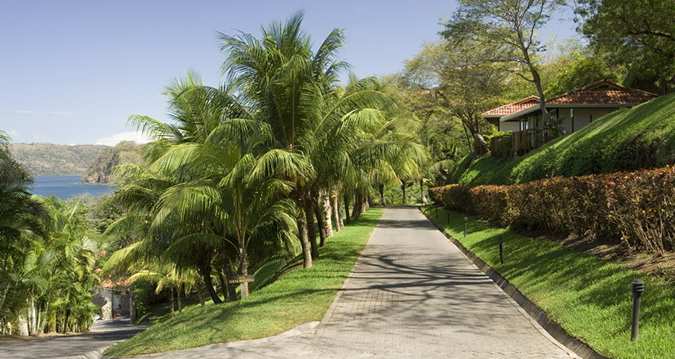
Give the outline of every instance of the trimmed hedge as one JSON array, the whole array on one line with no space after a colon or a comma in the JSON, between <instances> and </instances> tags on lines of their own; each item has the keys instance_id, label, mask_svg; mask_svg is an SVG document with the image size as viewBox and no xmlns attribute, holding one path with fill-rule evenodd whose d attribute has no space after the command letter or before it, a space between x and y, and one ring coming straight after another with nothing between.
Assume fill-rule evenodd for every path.
<instances>
[{"instance_id":1,"label":"trimmed hedge","mask_svg":"<svg viewBox=\"0 0 675 359\"><path fill-rule=\"evenodd\" d=\"M658 169L576 177L557 177L513 185L488 185L472 187L455 184L430 189L430 196L435 202L448 208L478 215L498 225L552 233L567 234L573 233L593 240L611 243L623 243L630 249L640 249L652 252L662 252L675 249L675 165Z\"/></svg>"}]
</instances>

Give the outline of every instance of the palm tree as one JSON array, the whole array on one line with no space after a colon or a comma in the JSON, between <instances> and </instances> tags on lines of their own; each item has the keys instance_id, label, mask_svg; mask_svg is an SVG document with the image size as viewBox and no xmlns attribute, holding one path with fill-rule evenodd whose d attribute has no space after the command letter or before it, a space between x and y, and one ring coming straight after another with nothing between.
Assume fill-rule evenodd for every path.
<instances>
[{"instance_id":1,"label":"palm tree","mask_svg":"<svg viewBox=\"0 0 675 359\"><path fill-rule=\"evenodd\" d=\"M326 216L320 213L327 210L325 205L320 205L319 199L325 193L334 192L344 180L353 179L348 176L350 161L346 149L362 140L361 134L368 132L379 110L385 109L389 103L383 93L370 85L374 80L355 81L345 90L338 87L338 79L341 71L347 68L347 64L337 60L337 52L344 41L342 31L337 29L332 31L315 51L311 48L309 37L301 31L302 14L298 13L283 24L274 24L263 29L260 39L246 32L233 36L221 34L222 48L227 57L223 68L229 80L239 88L255 119L269 125L272 133L272 142L269 150L275 152L268 165L276 170L264 172L287 172L283 167L291 162L292 158L308 170L298 176L282 178L294 183L293 199L300 210L297 217L299 235L303 249L305 267L311 266L313 257L318 255L316 240L315 219L320 225ZM354 138L346 137L346 133L355 134ZM340 139L344 144L338 144L333 139ZM319 231L324 235L328 231Z\"/></svg>"}]
</instances>

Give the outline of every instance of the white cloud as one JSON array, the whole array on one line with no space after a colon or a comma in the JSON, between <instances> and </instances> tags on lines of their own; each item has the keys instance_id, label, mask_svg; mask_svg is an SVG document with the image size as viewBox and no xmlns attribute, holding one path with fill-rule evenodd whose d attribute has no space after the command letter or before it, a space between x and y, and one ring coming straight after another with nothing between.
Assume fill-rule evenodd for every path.
<instances>
[{"instance_id":1,"label":"white cloud","mask_svg":"<svg viewBox=\"0 0 675 359\"><path fill-rule=\"evenodd\" d=\"M139 132L133 131L129 131L112 135L107 137L101 138L96 140L95 144L100 145L113 146L123 141L133 141L140 144L142 144L152 141L149 137Z\"/></svg>"}]
</instances>

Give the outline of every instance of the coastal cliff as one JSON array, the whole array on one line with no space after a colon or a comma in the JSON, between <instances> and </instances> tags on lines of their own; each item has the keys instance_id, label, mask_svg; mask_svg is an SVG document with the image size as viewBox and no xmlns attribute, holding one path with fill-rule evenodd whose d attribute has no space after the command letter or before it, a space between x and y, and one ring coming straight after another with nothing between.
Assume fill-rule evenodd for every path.
<instances>
[{"instance_id":1,"label":"coastal cliff","mask_svg":"<svg viewBox=\"0 0 675 359\"><path fill-rule=\"evenodd\" d=\"M136 164L143 162L142 150L143 146L130 142L122 142L114 147L102 151L93 163L89 167L82 179L83 182L92 183L110 183L113 179L113 174L116 167L121 164L135 163Z\"/></svg>"}]
</instances>

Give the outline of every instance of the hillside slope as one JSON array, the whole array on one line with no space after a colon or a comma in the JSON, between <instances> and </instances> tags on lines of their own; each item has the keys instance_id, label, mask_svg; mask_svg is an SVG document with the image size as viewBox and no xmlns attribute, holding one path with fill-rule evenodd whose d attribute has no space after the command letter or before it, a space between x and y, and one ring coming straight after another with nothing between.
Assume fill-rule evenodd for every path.
<instances>
[{"instance_id":1,"label":"hillside slope","mask_svg":"<svg viewBox=\"0 0 675 359\"><path fill-rule=\"evenodd\" d=\"M135 163L140 163L144 160L142 152L143 146L130 142L125 141L118 144L114 147L103 150L91 165L90 165L82 179L84 182L93 183L107 183L111 181L113 172L116 166L120 164Z\"/></svg>"},{"instance_id":2,"label":"hillside slope","mask_svg":"<svg viewBox=\"0 0 675 359\"><path fill-rule=\"evenodd\" d=\"M42 143L32 143L30 144L10 144L9 147L13 157L27 169L30 174L35 176L46 175L76 175L80 176L86 173L88 169L105 150L110 147L99 145L65 145Z\"/></svg>"},{"instance_id":3,"label":"hillside slope","mask_svg":"<svg viewBox=\"0 0 675 359\"><path fill-rule=\"evenodd\" d=\"M455 182L466 184L501 184L520 183L538 179L556 176L571 176L664 166L675 162L675 94L670 94L635 107L614 112L600 118L581 130L560 138L522 157L508 161L487 156L481 157L472 161L468 159L459 164L454 175Z\"/></svg>"}]
</instances>

